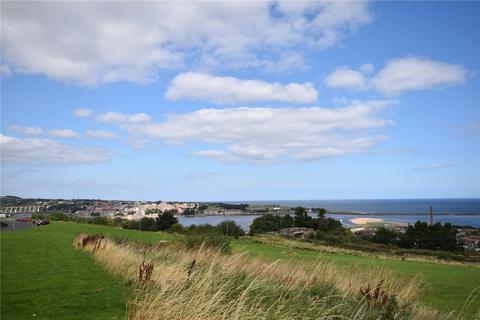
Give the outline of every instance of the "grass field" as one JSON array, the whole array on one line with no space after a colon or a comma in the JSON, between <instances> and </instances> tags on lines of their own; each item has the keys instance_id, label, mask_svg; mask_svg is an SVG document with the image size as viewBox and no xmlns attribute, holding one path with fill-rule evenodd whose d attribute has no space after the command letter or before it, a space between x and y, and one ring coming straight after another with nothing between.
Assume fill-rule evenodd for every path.
<instances>
[{"instance_id":1,"label":"grass field","mask_svg":"<svg viewBox=\"0 0 480 320\"><path fill-rule=\"evenodd\" d=\"M125 289L122 281L111 276L101 268L95 265L90 256L86 253L74 250L72 243L76 233L80 231L91 233L102 233L114 236L126 236L137 239L152 242L169 237L169 234L131 231L108 227L58 222L47 226L35 227L31 229L17 232L1 233L1 319L123 319L126 307Z\"/></svg>"},{"instance_id":2,"label":"grass field","mask_svg":"<svg viewBox=\"0 0 480 320\"><path fill-rule=\"evenodd\" d=\"M333 261L343 265L354 264L368 268L371 265L384 267L396 272L400 275L411 277L416 277L424 283L423 292L421 296L422 302L445 312L449 312L453 310L460 310L470 294L477 288L480 290L480 267L472 266L462 266L424 262L378 259L367 257L330 253L321 253L313 251L296 249L269 245L252 241L241 240L234 243L236 250L248 251L250 255L267 257L273 260L309 260L313 262L321 257L328 261ZM473 314L480 306L480 300L476 299L476 304L472 304L466 311L469 314Z\"/></svg>"},{"instance_id":3,"label":"grass field","mask_svg":"<svg viewBox=\"0 0 480 320\"><path fill-rule=\"evenodd\" d=\"M123 280L111 276L96 264L87 253L74 249L72 242L78 232L101 233L114 237L127 237L152 243L159 240L168 239L173 236L165 233L141 232L101 226L56 222L51 225L18 232L1 233L1 319L123 319L126 308L126 290ZM331 253L325 254L317 252L263 244L247 240L236 240L234 244L234 251L248 251L249 255L259 255L273 260L280 259L315 261L320 258L340 264L355 264L367 268L372 265L383 266L404 276L422 278L426 284L421 299L424 303L447 312L461 307L472 290L480 286L480 268L473 266L463 266L411 261L376 259L365 257ZM472 305L469 311L470 316L475 311ZM477 299L476 306L480 305Z\"/></svg>"}]
</instances>

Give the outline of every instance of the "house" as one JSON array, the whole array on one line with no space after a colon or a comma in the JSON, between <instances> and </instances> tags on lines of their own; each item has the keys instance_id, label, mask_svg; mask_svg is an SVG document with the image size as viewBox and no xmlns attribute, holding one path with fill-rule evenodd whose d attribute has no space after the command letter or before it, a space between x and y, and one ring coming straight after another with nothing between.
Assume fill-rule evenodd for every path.
<instances>
[{"instance_id":1,"label":"house","mask_svg":"<svg viewBox=\"0 0 480 320\"><path fill-rule=\"evenodd\" d=\"M291 227L291 228L282 229L279 233L284 236L291 237L299 239L309 239L314 237L315 233L313 229L311 228Z\"/></svg>"},{"instance_id":2,"label":"house","mask_svg":"<svg viewBox=\"0 0 480 320\"><path fill-rule=\"evenodd\" d=\"M463 246L465 251L473 253L479 253L480 255L480 236L471 235L464 238L463 239Z\"/></svg>"}]
</instances>

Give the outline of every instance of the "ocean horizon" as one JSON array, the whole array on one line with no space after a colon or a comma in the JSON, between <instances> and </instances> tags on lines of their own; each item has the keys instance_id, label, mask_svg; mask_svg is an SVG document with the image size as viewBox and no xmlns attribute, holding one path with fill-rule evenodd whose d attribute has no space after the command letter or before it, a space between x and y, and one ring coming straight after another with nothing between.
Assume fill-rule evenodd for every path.
<instances>
[{"instance_id":1,"label":"ocean horizon","mask_svg":"<svg viewBox=\"0 0 480 320\"><path fill-rule=\"evenodd\" d=\"M385 215L392 214L427 214L431 206L434 214L440 214L444 215L453 214L457 214L480 215L480 198L437 199L374 199L330 200L276 200L234 201L226 201L226 203L238 204L243 203L254 205L264 205L269 204L274 205L295 207L300 206L310 208L322 207L332 212L346 212L360 214L381 214Z\"/></svg>"}]
</instances>

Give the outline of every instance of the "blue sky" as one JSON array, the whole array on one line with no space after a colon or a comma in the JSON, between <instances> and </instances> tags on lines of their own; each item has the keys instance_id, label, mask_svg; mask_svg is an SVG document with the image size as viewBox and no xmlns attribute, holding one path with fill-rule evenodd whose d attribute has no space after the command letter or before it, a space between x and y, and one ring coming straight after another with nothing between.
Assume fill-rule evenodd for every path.
<instances>
[{"instance_id":1,"label":"blue sky","mask_svg":"<svg viewBox=\"0 0 480 320\"><path fill-rule=\"evenodd\" d=\"M1 112L2 194L28 197L157 200L250 200L480 197L480 4L473 2L374 2L300 3L296 2L202 3L86 3L40 2L33 4L6 2L2 11Z\"/></svg>"}]
</instances>

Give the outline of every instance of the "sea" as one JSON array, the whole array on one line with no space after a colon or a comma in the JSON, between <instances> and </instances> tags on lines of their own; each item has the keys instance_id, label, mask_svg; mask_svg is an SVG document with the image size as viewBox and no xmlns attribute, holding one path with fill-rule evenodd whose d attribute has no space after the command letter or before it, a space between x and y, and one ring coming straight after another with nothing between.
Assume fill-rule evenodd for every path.
<instances>
[{"instance_id":1,"label":"sea","mask_svg":"<svg viewBox=\"0 0 480 320\"><path fill-rule=\"evenodd\" d=\"M287 200L243 201L227 202L233 204L246 203L253 205L263 205L267 204L292 207L302 206L308 208L326 208L329 212L327 216L341 221L344 225L349 226L353 225L351 220L358 217L371 218L378 218L388 221L392 221L406 223L414 223L418 220L423 221L429 221L429 210L431 206L434 216L433 221L444 223L448 222L456 225L469 226L480 228L480 198L473 199L414 199L348 200ZM229 220L233 220L239 224L244 230L248 231L252 221L258 216L250 215L237 215L233 216L213 216L179 217L179 222L186 227L195 224L207 224L215 225L223 221Z\"/></svg>"}]
</instances>

